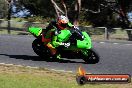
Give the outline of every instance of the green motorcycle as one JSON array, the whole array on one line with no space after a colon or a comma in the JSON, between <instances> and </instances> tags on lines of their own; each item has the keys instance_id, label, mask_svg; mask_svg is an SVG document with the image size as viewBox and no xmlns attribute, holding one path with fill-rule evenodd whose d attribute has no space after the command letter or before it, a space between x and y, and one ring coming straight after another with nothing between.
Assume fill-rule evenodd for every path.
<instances>
[{"instance_id":1,"label":"green motorcycle","mask_svg":"<svg viewBox=\"0 0 132 88\"><path fill-rule=\"evenodd\" d=\"M84 31L80 31L78 27L75 28L70 30L64 29L66 30L61 30L61 31L58 35L58 39L57 41L61 42L61 45L60 46L55 49L57 49L57 53L61 55L61 57L70 58L80 58L84 60L86 64L87 63L92 63L94 64L99 62L99 56L97 52L93 48L91 40L88 34ZM44 31L47 29L38 28L34 27L30 27L29 30L29 32L35 36L37 38L33 41L32 46L32 47L35 53L39 56L43 58L44 57L48 58L52 58L52 57L49 50L44 44L44 42L42 42L42 38L44 33L45 35ZM40 32L40 34L37 33Z\"/></svg>"}]
</instances>

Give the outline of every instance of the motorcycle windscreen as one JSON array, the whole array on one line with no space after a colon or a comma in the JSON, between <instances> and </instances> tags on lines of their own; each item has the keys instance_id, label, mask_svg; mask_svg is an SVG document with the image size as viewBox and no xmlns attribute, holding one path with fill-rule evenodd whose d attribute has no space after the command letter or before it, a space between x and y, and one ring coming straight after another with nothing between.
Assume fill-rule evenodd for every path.
<instances>
[{"instance_id":1,"label":"motorcycle windscreen","mask_svg":"<svg viewBox=\"0 0 132 88\"><path fill-rule=\"evenodd\" d=\"M65 29L66 30L61 30L61 32L58 36L58 41L61 42L66 42L69 38L71 36L71 32L70 31Z\"/></svg>"}]
</instances>

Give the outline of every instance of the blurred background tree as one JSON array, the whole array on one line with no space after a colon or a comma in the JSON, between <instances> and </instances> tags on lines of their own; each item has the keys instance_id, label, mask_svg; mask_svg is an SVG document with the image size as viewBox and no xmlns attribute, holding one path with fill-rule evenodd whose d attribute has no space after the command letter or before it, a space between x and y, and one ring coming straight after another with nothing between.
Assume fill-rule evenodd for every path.
<instances>
[{"instance_id":1,"label":"blurred background tree","mask_svg":"<svg viewBox=\"0 0 132 88\"><path fill-rule=\"evenodd\" d=\"M23 17L27 19L29 20L27 21L39 21L44 23L45 21L49 21L52 19L57 17L59 13L64 14L70 19L70 21L77 25L80 23L81 26L90 25L97 27L95 26L104 26L108 28L110 32L114 30L110 30L114 27L131 28L132 28L131 23L131 22L129 19L128 13L131 14L132 14L132 0L13 0L12 11L12 17ZM0 14L0 18L7 16L8 8L6 3L4 2L7 0L0 0L0 9L1 13ZM130 34L129 32L128 35Z\"/></svg>"},{"instance_id":2,"label":"blurred background tree","mask_svg":"<svg viewBox=\"0 0 132 88\"><path fill-rule=\"evenodd\" d=\"M17 8L16 7L17 11L25 10L25 9L29 11L30 13L30 17L31 15L36 16L50 17L54 17L54 14L55 12L51 3L50 0L18 0L14 2L18 4L15 4Z\"/></svg>"},{"instance_id":3,"label":"blurred background tree","mask_svg":"<svg viewBox=\"0 0 132 88\"><path fill-rule=\"evenodd\" d=\"M131 0L12 0L14 1L15 10L13 10L14 15L15 14L21 11L25 12L30 14L26 14L25 17L33 17L35 16L43 18L47 18L47 17L51 18L55 18L57 15L54 7L51 1L54 1L57 5L60 8L65 12L64 4L65 4L67 12L67 15L72 22L77 18L79 17L79 21L81 24L82 25L87 25L91 24L94 26L106 26L115 27L120 26L125 27L125 25L122 26L122 24L125 24L127 19L127 13L130 13L132 10L132 2ZM79 10L80 11L76 10L76 7L77 5L80 5ZM79 1L81 2L78 4ZM0 5L1 7L3 6L1 5ZM78 16L76 15L77 13L78 15ZM61 2L63 1L64 3ZM1 1L3 0L0 0ZM126 15L123 15L124 14Z\"/></svg>"},{"instance_id":4,"label":"blurred background tree","mask_svg":"<svg viewBox=\"0 0 132 88\"><path fill-rule=\"evenodd\" d=\"M8 12L8 5L7 5L5 0L0 0L0 18L5 18L7 16Z\"/></svg>"}]
</instances>

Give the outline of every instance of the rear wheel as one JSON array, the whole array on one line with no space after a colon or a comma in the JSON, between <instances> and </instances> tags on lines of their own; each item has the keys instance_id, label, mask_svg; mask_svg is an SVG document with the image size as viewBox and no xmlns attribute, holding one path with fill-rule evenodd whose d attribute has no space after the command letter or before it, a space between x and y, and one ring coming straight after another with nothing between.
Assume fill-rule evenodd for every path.
<instances>
[{"instance_id":1,"label":"rear wheel","mask_svg":"<svg viewBox=\"0 0 132 88\"><path fill-rule=\"evenodd\" d=\"M46 49L48 48L44 46L43 41L42 43L40 39L35 39L32 44L32 47L35 53L42 58L49 57L49 49Z\"/></svg>"},{"instance_id":2,"label":"rear wheel","mask_svg":"<svg viewBox=\"0 0 132 88\"><path fill-rule=\"evenodd\" d=\"M87 63L95 64L98 63L100 58L99 55L95 49L88 49L90 50L86 50L84 55L84 52L83 55L83 60Z\"/></svg>"}]
</instances>

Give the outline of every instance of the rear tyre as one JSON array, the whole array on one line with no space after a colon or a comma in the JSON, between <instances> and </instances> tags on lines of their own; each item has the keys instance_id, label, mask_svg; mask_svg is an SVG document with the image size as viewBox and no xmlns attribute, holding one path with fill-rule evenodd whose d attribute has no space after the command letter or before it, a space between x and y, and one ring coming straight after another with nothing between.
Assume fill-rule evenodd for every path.
<instances>
[{"instance_id":1,"label":"rear tyre","mask_svg":"<svg viewBox=\"0 0 132 88\"><path fill-rule=\"evenodd\" d=\"M45 59L49 57L50 56L49 53L49 49L46 49L48 48L44 46L43 42L41 42L41 39L35 39L32 44L32 47L35 53L42 58L46 58Z\"/></svg>"},{"instance_id":2,"label":"rear tyre","mask_svg":"<svg viewBox=\"0 0 132 88\"><path fill-rule=\"evenodd\" d=\"M87 55L82 55L84 56L83 59L85 62L86 63L95 64L99 62L100 57L96 50L94 49L89 49L91 50L87 50Z\"/></svg>"}]
</instances>

